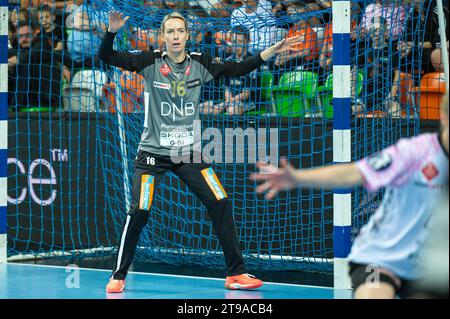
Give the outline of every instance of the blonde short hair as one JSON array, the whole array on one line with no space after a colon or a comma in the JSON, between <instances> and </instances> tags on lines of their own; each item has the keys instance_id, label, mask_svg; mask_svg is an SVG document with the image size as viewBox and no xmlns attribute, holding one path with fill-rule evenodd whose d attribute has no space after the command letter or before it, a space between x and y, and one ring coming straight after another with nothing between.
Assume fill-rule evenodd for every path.
<instances>
[{"instance_id":1,"label":"blonde short hair","mask_svg":"<svg viewBox=\"0 0 450 319\"><path fill-rule=\"evenodd\" d=\"M186 18L181 14L177 12L173 12L169 14L165 15L161 24L161 30L164 31L164 26L165 22L169 20L170 19L175 19L173 18L180 19L184 22L186 30L188 29L188 26Z\"/></svg>"}]
</instances>

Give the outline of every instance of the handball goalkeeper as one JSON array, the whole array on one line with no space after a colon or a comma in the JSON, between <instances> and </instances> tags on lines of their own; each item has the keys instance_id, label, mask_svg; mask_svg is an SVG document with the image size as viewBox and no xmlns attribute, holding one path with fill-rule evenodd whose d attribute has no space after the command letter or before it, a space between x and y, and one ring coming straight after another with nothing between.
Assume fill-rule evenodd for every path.
<instances>
[{"instance_id":1,"label":"handball goalkeeper","mask_svg":"<svg viewBox=\"0 0 450 319\"><path fill-rule=\"evenodd\" d=\"M145 113L144 128L134 165L135 171L133 179L131 210L127 214L112 275L105 291L111 293L121 293L125 287L125 277L134 257L139 237L148 220L154 192L163 175L169 170L181 178L206 207L224 253L227 273L224 287L231 289L254 289L262 286L262 281L246 273L244 262L240 250L233 215L232 203L217 177L211 166L202 159L197 163L191 163L196 148L193 141L200 141L199 136L195 137L194 121L199 119L198 104L202 85L209 81L225 77L236 77L248 74L277 54L291 50L299 42L299 37L284 39L258 54L241 62L222 62L204 53L186 52L185 48L189 35L186 18L174 11L163 18L161 29L167 51L144 51L136 53L113 51L113 43L117 32L129 19L121 13L112 10L109 15L109 26L99 50L99 57L107 64L137 72L145 78ZM174 161L172 155L174 150L190 148L187 161L183 162Z\"/></svg>"}]
</instances>

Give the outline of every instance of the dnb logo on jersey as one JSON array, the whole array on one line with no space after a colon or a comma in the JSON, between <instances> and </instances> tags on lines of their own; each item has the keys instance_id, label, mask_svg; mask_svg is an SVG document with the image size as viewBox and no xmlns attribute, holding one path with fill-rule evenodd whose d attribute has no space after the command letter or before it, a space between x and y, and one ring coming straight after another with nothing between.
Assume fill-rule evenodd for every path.
<instances>
[{"instance_id":1,"label":"dnb logo on jersey","mask_svg":"<svg viewBox=\"0 0 450 319\"><path fill-rule=\"evenodd\" d=\"M227 195L216 175L212 168L210 167L211 168L203 169L201 172L203 176L209 187L214 194L217 200L220 200L227 197Z\"/></svg>"},{"instance_id":2,"label":"dnb logo on jersey","mask_svg":"<svg viewBox=\"0 0 450 319\"><path fill-rule=\"evenodd\" d=\"M387 168L391 165L392 161L391 157L389 154L385 153L380 153L368 158L367 163L376 171L381 171Z\"/></svg>"},{"instance_id":3,"label":"dnb logo on jersey","mask_svg":"<svg viewBox=\"0 0 450 319\"><path fill-rule=\"evenodd\" d=\"M150 210L153 198L154 188L154 176L145 174L141 176L141 187L140 192L139 209L142 210Z\"/></svg>"}]
</instances>

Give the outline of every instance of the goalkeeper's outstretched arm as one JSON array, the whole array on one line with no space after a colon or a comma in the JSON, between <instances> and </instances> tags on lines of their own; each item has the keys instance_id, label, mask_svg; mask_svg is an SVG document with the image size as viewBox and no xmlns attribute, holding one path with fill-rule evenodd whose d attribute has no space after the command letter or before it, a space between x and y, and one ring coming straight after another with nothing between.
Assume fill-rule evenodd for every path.
<instances>
[{"instance_id":1,"label":"goalkeeper's outstretched arm","mask_svg":"<svg viewBox=\"0 0 450 319\"><path fill-rule=\"evenodd\" d=\"M201 62L210 72L213 75L214 79L219 79L223 77L239 77L248 74L273 57L273 56L287 52L296 51L299 51L294 47L300 43L301 36L294 36L296 37L287 38L280 41L256 55L239 62L232 61L228 61L224 63L215 63L213 58L206 54L203 54L203 58Z\"/></svg>"},{"instance_id":2,"label":"goalkeeper's outstretched arm","mask_svg":"<svg viewBox=\"0 0 450 319\"><path fill-rule=\"evenodd\" d=\"M128 19L130 17L125 17L122 13L115 11L111 11L109 14L109 23L108 30L104 35L98 54L100 59L107 64L122 68L123 69L134 72L134 71L139 72L149 65L154 63L155 59L154 53L150 51L146 51L138 53L120 52L113 49L113 45L116 34L121 29Z\"/></svg>"},{"instance_id":3,"label":"goalkeeper's outstretched arm","mask_svg":"<svg viewBox=\"0 0 450 319\"><path fill-rule=\"evenodd\" d=\"M279 191L297 187L303 187L326 188L332 189L337 188L346 188L364 184L364 178L355 162L350 163L338 164L316 168L302 170L296 169L289 164L285 158L280 159L281 166L278 168L261 162L256 164L260 169L259 173L251 174L250 178L259 181L263 181L263 183L257 187L257 192L267 192L266 199L272 199Z\"/></svg>"}]
</instances>

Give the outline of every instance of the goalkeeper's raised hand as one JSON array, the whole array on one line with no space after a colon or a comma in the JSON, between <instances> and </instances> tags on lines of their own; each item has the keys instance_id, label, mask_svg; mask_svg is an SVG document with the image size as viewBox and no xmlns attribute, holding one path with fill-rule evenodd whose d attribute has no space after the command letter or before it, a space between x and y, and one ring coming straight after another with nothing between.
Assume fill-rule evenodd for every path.
<instances>
[{"instance_id":1,"label":"goalkeeper's raised hand","mask_svg":"<svg viewBox=\"0 0 450 319\"><path fill-rule=\"evenodd\" d=\"M108 31L114 33L116 33L126 22L129 18L128 16L124 16L124 14L120 12L116 11L110 11L109 14L109 22Z\"/></svg>"}]
</instances>

